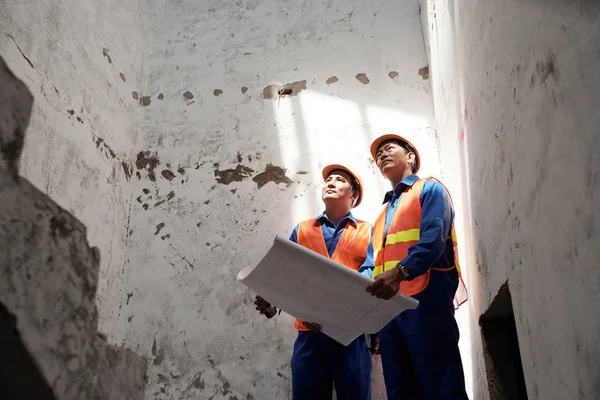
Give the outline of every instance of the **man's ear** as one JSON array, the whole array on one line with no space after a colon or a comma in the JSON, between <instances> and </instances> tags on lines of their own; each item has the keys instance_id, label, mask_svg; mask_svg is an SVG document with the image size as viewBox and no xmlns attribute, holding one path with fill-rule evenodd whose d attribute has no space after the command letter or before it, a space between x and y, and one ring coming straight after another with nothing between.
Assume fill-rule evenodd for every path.
<instances>
[{"instance_id":1,"label":"man's ear","mask_svg":"<svg viewBox=\"0 0 600 400\"><path fill-rule=\"evenodd\" d=\"M353 207L357 200L359 195L359 191L355 189L352 189L352 194L351 196L352 202Z\"/></svg>"},{"instance_id":2,"label":"man's ear","mask_svg":"<svg viewBox=\"0 0 600 400\"><path fill-rule=\"evenodd\" d=\"M416 158L416 154L412 151L407 154L407 156L408 160L411 164L415 162Z\"/></svg>"}]
</instances>

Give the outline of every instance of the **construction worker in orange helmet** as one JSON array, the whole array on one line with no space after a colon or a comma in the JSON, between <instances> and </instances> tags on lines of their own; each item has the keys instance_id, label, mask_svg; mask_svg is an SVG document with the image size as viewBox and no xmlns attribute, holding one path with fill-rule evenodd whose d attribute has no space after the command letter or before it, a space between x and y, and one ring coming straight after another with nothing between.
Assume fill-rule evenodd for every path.
<instances>
[{"instance_id":1,"label":"construction worker in orange helmet","mask_svg":"<svg viewBox=\"0 0 600 400\"><path fill-rule=\"evenodd\" d=\"M453 224L454 212L450 196L444 185L434 178L420 178L416 175L421 165L419 153L412 143L399 135L389 134L377 138L371 145L371 154L383 176L390 181L393 189L385 194L383 210L375 222L373 232L374 261L373 281L365 289L373 295L382 299L391 299L398 291L419 300L419 306L414 310L404 311L382 329L378 334L379 344L388 399L468 400L465 389L464 374L458 345L459 331L454 315L455 308L467 299L466 290L462 281L456 248L456 237Z\"/></svg>"},{"instance_id":2,"label":"construction worker in orange helmet","mask_svg":"<svg viewBox=\"0 0 600 400\"><path fill-rule=\"evenodd\" d=\"M371 381L372 359L363 334L347 346L342 345L320 331L320 325L295 319L294 325L298 332L291 361L293 400L332 400L334 385L338 400L371 400ZM317 217L299 223L292 232L290 239L299 244L371 278L373 264L373 249L371 241L372 224L356 219L350 211L362 202L363 186L359 175L348 167L336 163L325 167L322 172L324 182L322 188L322 199L325 205L325 211ZM257 310L269 318L276 314L276 308L257 295L255 302Z\"/></svg>"}]
</instances>

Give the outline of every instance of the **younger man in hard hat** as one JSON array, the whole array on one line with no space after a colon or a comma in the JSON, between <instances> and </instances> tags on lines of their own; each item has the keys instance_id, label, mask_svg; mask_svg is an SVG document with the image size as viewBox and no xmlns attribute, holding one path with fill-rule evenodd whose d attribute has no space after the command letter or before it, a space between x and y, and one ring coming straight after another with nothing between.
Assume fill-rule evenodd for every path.
<instances>
[{"instance_id":1,"label":"younger man in hard hat","mask_svg":"<svg viewBox=\"0 0 600 400\"><path fill-rule=\"evenodd\" d=\"M399 291L418 300L420 305L414 310L407 310L400 314L379 332L379 344L388 399L467 400L464 381L464 376L458 344L459 332L454 316L454 299L457 306L466 300L466 290L462 282L456 251L456 237L453 224L454 212L449 194L443 184L432 178L423 179L417 176L421 161L417 150L409 141L398 135L389 134L378 138L371 144L371 154L383 176L390 181L392 188L384 197L385 207L374 224L373 241L375 260L374 281L365 289L377 298L390 299Z\"/></svg>"},{"instance_id":2,"label":"younger man in hard hat","mask_svg":"<svg viewBox=\"0 0 600 400\"><path fill-rule=\"evenodd\" d=\"M293 400L331 400L334 384L338 400L371 400L371 381L372 359L363 334L346 347L320 332L320 326L296 319L294 324L299 332L295 342L291 364ZM349 168L341 165L327 165L322 172L324 183L322 189L322 199L325 205L325 211L317 217L300 223L293 230L290 240L370 277L373 264L371 238L372 225L368 223L354 218L350 211L361 203L363 187L359 176ZM274 307L257 295L255 303L257 310L269 317L275 315L276 311Z\"/></svg>"}]
</instances>

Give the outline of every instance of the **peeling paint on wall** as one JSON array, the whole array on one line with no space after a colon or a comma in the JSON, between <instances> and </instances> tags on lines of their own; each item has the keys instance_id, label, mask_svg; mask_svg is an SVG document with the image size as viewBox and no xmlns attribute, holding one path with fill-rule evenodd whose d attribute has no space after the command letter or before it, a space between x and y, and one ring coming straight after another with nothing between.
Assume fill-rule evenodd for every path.
<instances>
[{"instance_id":1,"label":"peeling paint on wall","mask_svg":"<svg viewBox=\"0 0 600 400\"><path fill-rule=\"evenodd\" d=\"M173 173L169 170L163 170L161 173L162 177L170 181L175 178L175 174Z\"/></svg>"},{"instance_id":2,"label":"peeling paint on wall","mask_svg":"<svg viewBox=\"0 0 600 400\"><path fill-rule=\"evenodd\" d=\"M274 84L266 86L263 90L263 99L275 99L279 98L283 96L294 96L298 95L298 93L307 88L306 83L307 83L306 79L301 81L297 81L283 85L278 85Z\"/></svg>"},{"instance_id":3,"label":"peeling paint on wall","mask_svg":"<svg viewBox=\"0 0 600 400\"><path fill-rule=\"evenodd\" d=\"M112 64L112 59L110 55L109 54L109 49L107 48L103 48L103 56L106 57L109 64Z\"/></svg>"},{"instance_id":4,"label":"peeling paint on wall","mask_svg":"<svg viewBox=\"0 0 600 400\"><path fill-rule=\"evenodd\" d=\"M151 104L151 100L150 96L142 96L139 101L141 106L147 106Z\"/></svg>"},{"instance_id":5,"label":"peeling paint on wall","mask_svg":"<svg viewBox=\"0 0 600 400\"><path fill-rule=\"evenodd\" d=\"M148 171L148 176L150 180L154 182L156 178L154 170L159 163L156 153L152 153L148 151L140 151L137 155L136 162L136 166L138 170L144 169Z\"/></svg>"},{"instance_id":6,"label":"peeling paint on wall","mask_svg":"<svg viewBox=\"0 0 600 400\"><path fill-rule=\"evenodd\" d=\"M239 182L251 176L254 170L248 167L239 164L233 169L219 170L217 167L214 171L214 175L217 182L221 184L228 185L233 182Z\"/></svg>"},{"instance_id":7,"label":"peeling paint on wall","mask_svg":"<svg viewBox=\"0 0 600 400\"><path fill-rule=\"evenodd\" d=\"M358 81L365 85L369 84L371 82L365 73L358 73L355 77Z\"/></svg>"},{"instance_id":8,"label":"peeling paint on wall","mask_svg":"<svg viewBox=\"0 0 600 400\"><path fill-rule=\"evenodd\" d=\"M284 168L270 164L266 164L265 171L255 176L252 180L257 183L259 190L269 182L272 182L276 184L285 184L288 186L294 182L290 178L285 175L287 170Z\"/></svg>"}]
</instances>

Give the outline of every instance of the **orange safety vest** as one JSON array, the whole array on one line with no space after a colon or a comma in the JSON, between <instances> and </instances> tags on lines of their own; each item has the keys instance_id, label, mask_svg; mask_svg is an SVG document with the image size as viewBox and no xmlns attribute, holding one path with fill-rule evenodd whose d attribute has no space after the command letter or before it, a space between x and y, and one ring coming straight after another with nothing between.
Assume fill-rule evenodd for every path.
<instances>
[{"instance_id":1,"label":"orange safety vest","mask_svg":"<svg viewBox=\"0 0 600 400\"><path fill-rule=\"evenodd\" d=\"M376 220L373 230L373 243L375 262L375 267L373 273L373 278L385 271L393 268L408 255L408 249L420 240L420 227L422 212L420 199L423 186L426 180L435 180L441 184L437 179L430 177L426 179L420 178L403 192L398 203L398 206L385 238L384 238L386 219L387 204ZM400 286L400 292L408 296L413 296L423 291L427 286L430 280L431 270L446 271L457 269L459 280L459 286L455 294L454 300L456 309L468 299L468 294L462 278L458 257L457 240L454 224L452 222L451 235L447 238L452 240L454 248L454 257L455 265L449 268L438 268L430 267L424 274L407 281L401 281Z\"/></svg>"},{"instance_id":2,"label":"orange safety vest","mask_svg":"<svg viewBox=\"0 0 600 400\"><path fill-rule=\"evenodd\" d=\"M297 242L298 244L351 269L358 271L360 267L366 259L367 251L371 236L371 224L360 220L356 220L356 226L349 221L346 226L332 256L330 258L320 223L315 223L316 219L311 219L300 223L298 227ZM300 331L304 331L308 330L300 319L295 319L294 323L294 327Z\"/></svg>"}]
</instances>

